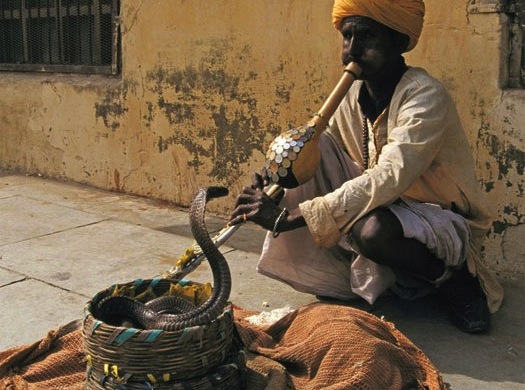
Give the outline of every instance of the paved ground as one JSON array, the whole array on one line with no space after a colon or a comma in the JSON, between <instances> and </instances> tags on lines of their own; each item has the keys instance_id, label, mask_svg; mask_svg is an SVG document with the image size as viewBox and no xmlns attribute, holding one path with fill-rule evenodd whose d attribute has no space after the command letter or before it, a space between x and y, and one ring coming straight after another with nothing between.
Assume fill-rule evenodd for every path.
<instances>
[{"instance_id":1,"label":"paved ground","mask_svg":"<svg viewBox=\"0 0 525 390\"><path fill-rule=\"evenodd\" d=\"M0 350L40 339L49 330L81 317L85 303L92 295L114 283L152 277L169 268L193 241L189 233L187 212L164 203L117 193L107 192L80 185L0 172L0 303ZM469 335L459 332L449 324L441 308L434 302L426 300L409 303L386 297L372 307L360 304L362 308L390 320L428 355L441 371L452 390L525 389L525 332L524 319L525 287L524 276L513 279L501 279L507 294L504 306L493 318L493 329L485 335ZM232 270L233 284L231 299L237 305L256 310L271 310L289 305L294 308L316 300L311 296L295 292L286 286L257 274L255 268L263 234L257 227L245 225L223 247ZM212 280L206 263L191 274L191 280L204 281ZM223 219L211 217L208 222L210 229L224 227Z\"/></svg>"}]
</instances>

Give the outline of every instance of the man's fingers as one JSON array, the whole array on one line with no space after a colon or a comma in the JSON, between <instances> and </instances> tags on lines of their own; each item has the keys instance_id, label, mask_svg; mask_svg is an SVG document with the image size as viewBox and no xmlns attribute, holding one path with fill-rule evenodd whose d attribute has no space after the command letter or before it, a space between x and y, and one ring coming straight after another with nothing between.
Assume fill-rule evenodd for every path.
<instances>
[{"instance_id":1,"label":"man's fingers","mask_svg":"<svg viewBox=\"0 0 525 390\"><path fill-rule=\"evenodd\" d=\"M266 170L264 170L262 174L262 182L264 187L268 186L270 183L270 179L268 175Z\"/></svg>"},{"instance_id":2,"label":"man's fingers","mask_svg":"<svg viewBox=\"0 0 525 390\"><path fill-rule=\"evenodd\" d=\"M243 212L241 208L243 206L238 206L232 213L230 217L230 219L228 223L230 225L236 225L242 223L244 218L243 219L244 210Z\"/></svg>"},{"instance_id":3,"label":"man's fingers","mask_svg":"<svg viewBox=\"0 0 525 390\"><path fill-rule=\"evenodd\" d=\"M241 205L235 209L230 218L229 225L236 225L242 223L248 222L253 214L254 214L254 211L248 206L250 205Z\"/></svg>"},{"instance_id":4,"label":"man's fingers","mask_svg":"<svg viewBox=\"0 0 525 390\"><path fill-rule=\"evenodd\" d=\"M252 188L262 190L264 187L264 181L262 176L258 173L254 173L252 176Z\"/></svg>"}]
</instances>

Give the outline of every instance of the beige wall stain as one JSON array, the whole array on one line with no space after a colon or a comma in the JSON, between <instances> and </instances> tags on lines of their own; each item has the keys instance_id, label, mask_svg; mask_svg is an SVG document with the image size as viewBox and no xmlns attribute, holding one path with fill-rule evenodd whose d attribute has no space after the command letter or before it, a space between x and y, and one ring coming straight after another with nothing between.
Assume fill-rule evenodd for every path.
<instances>
[{"instance_id":1,"label":"beige wall stain","mask_svg":"<svg viewBox=\"0 0 525 390\"><path fill-rule=\"evenodd\" d=\"M211 211L227 214L241 188L250 183L250 174L262 168L267 145L282 131L305 124L322 103L340 76L340 38L331 25L331 0L253 0L247 8L247 1L189 1L121 0L122 70L118 77L2 72L0 76L0 166L79 182L102 188L168 200L180 206L188 206L196 189L206 185L226 185L230 190L229 197L210 203ZM485 247L486 262L504 274L524 273L523 210L524 129L525 91L502 89L506 19L502 14L468 14L468 0L426 1L427 15L423 35L417 48L406 56L409 65L422 66L445 84L456 102L471 144L482 186L496 217Z\"/></svg>"},{"instance_id":2,"label":"beige wall stain","mask_svg":"<svg viewBox=\"0 0 525 390\"><path fill-rule=\"evenodd\" d=\"M525 270L525 241L517 238L525 223L524 186L523 173L525 162L524 134L525 124L525 90L511 89L502 86L506 75L508 44L507 32L509 21L507 15L500 13L468 13L468 1L448 1L436 2L426 1L427 15L424 31L418 48L408 56L409 60L426 68L446 85L456 103L475 156L481 186L485 190L487 201L493 212L495 220L486 241L484 254L487 263L503 274L523 274Z\"/></svg>"}]
</instances>

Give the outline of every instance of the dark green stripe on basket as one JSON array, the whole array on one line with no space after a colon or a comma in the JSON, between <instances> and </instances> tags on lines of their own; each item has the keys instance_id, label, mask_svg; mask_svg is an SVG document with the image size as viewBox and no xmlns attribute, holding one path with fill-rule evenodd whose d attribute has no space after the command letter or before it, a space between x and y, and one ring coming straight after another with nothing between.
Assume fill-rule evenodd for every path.
<instances>
[{"instance_id":1,"label":"dark green stripe on basket","mask_svg":"<svg viewBox=\"0 0 525 390\"><path fill-rule=\"evenodd\" d=\"M126 342L138 332L139 332L139 329L133 328L117 328L108 339L107 341L109 344L113 344L120 345Z\"/></svg>"},{"instance_id":2,"label":"dark green stripe on basket","mask_svg":"<svg viewBox=\"0 0 525 390\"><path fill-rule=\"evenodd\" d=\"M146 331L134 328L117 328L107 340L108 344L120 345L131 339L134 335L138 334L137 341L149 343L154 342L163 332L163 330L150 330Z\"/></svg>"},{"instance_id":3,"label":"dark green stripe on basket","mask_svg":"<svg viewBox=\"0 0 525 390\"><path fill-rule=\"evenodd\" d=\"M139 278L140 279L136 279L133 283L133 286L137 287L141 285L143 283L143 279Z\"/></svg>"},{"instance_id":4,"label":"dark green stripe on basket","mask_svg":"<svg viewBox=\"0 0 525 390\"><path fill-rule=\"evenodd\" d=\"M102 321L96 320L92 323L91 335L93 335L95 331L102 323Z\"/></svg>"},{"instance_id":5,"label":"dark green stripe on basket","mask_svg":"<svg viewBox=\"0 0 525 390\"><path fill-rule=\"evenodd\" d=\"M150 287L153 288L155 288L158 283L163 279L159 277L155 278L153 278L150 283Z\"/></svg>"},{"instance_id":6,"label":"dark green stripe on basket","mask_svg":"<svg viewBox=\"0 0 525 390\"><path fill-rule=\"evenodd\" d=\"M140 341L143 341L149 343L153 342L161 335L163 331L159 329L155 329L157 330L143 331L142 331L140 336L139 337Z\"/></svg>"}]
</instances>

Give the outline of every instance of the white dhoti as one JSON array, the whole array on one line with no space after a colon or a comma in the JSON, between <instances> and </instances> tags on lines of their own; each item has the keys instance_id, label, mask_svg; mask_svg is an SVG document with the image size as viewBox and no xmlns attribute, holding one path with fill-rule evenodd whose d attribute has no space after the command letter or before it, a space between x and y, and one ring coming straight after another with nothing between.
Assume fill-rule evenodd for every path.
<instances>
[{"instance_id":1,"label":"white dhoti","mask_svg":"<svg viewBox=\"0 0 525 390\"><path fill-rule=\"evenodd\" d=\"M406 275L397 275L388 267L380 265L357 253L348 242L347 237L343 236L338 246L331 248L319 248L315 244L307 226L291 231L282 233L275 239L270 232L266 236L257 270L262 274L286 283L298 291L345 300L361 297L371 304L384 292L395 285L395 291L410 298L424 294L428 289L417 287L414 295L414 282ZM443 261L447 267L457 267L465 261L470 235L470 229L465 219L459 215L435 205L401 200L388 207L401 222L406 237L414 238L425 244L430 251ZM321 156L321 164L314 178L298 188L286 190L280 205L289 209L294 209L303 201L323 195L336 189L343 183L361 174L360 169L329 134L323 133L320 140ZM400 284L410 284L410 297L401 286Z\"/></svg>"}]
</instances>

